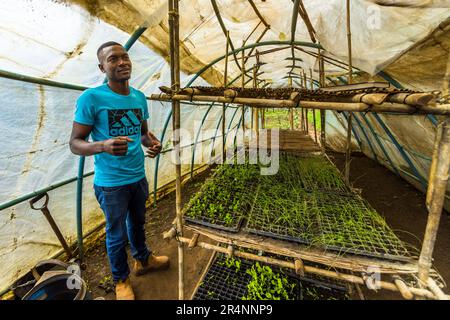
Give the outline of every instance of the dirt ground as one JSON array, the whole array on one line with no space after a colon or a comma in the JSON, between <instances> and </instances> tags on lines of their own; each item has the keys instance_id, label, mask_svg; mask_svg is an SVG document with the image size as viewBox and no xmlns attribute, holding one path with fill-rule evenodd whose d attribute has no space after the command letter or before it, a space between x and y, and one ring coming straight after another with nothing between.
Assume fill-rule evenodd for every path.
<instances>
[{"instance_id":1,"label":"dirt ground","mask_svg":"<svg viewBox=\"0 0 450 320\"><path fill-rule=\"evenodd\" d=\"M385 218L388 224L402 240L420 249L427 221L427 212L425 204L425 195L387 169L359 152L359 154L353 154L350 170L350 180L354 188L362 189L362 196ZM434 252L434 266L449 286L450 284L450 215L444 211L442 215ZM364 290L367 299L401 299L399 294L387 291L376 292ZM345 160L345 155L336 153L329 153L330 157L337 167L343 172ZM448 287L444 290L447 294L450 291Z\"/></svg>"},{"instance_id":2,"label":"dirt ground","mask_svg":"<svg viewBox=\"0 0 450 320\"><path fill-rule=\"evenodd\" d=\"M146 226L147 244L156 255L168 255L172 263L168 270L155 272L139 277L131 276L131 281L137 300L178 300L178 252L176 240L167 241L163 239L162 233L169 230L175 215L175 193L173 192L157 202L157 208L151 208L147 209ZM94 298L102 297L107 300L116 299L110 278L109 266L103 237L96 246L87 252L85 261L87 268L82 276L86 280ZM191 250L185 250L185 299L190 298L211 256L211 251L196 247ZM198 190L203 182L210 174L211 170L205 170L183 186L183 204L188 201L190 196ZM129 264L131 269L132 259L128 247ZM200 237L199 241L210 242L206 238ZM99 287L102 283L106 290ZM190 237L190 232L183 235Z\"/></svg>"},{"instance_id":3,"label":"dirt ground","mask_svg":"<svg viewBox=\"0 0 450 320\"><path fill-rule=\"evenodd\" d=\"M353 187L362 189L362 195L386 220L401 239L419 248L422 241L427 220L427 211L425 207L425 196L405 181L399 178L387 169L361 154L354 154L351 163L350 177ZM178 298L177 243L173 240L169 242L162 239L162 233L168 230L174 217L175 209L175 194L171 193L157 203L157 208L148 209L146 230L148 242L153 251L158 254L168 255L172 263L168 270L153 273L140 277L131 277L137 300L150 300L154 299L171 300ZM94 298L103 297L108 300L115 298L110 278L109 267L103 241L99 241L97 246L86 252L86 259L87 269L84 274ZM450 216L445 212L442 217L434 254L435 260L435 267L443 277L447 284L450 284ZM185 252L185 298L189 299L212 253L199 247ZM203 180L211 173L207 170L194 178L183 187L183 203L200 188ZM362 288L366 299L401 299L400 294L387 291L376 292ZM330 158L342 172L344 161L344 155L331 152ZM106 290L99 287L102 282L106 286ZM208 240L200 237L201 241Z\"/></svg>"}]
</instances>

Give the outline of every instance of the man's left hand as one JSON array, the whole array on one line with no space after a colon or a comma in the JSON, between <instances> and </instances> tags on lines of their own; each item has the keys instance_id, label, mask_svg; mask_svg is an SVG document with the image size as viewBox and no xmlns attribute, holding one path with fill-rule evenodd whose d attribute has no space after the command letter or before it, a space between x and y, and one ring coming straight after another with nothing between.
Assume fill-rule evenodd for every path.
<instances>
[{"instance_id":1,"label":"man's left hand","mask_svg":"<svg viewBox=\"0 0 450 320\"><path fill-rule=\"evenodd\" d=\"M162 146L160 142L161 141L155 140L157 141L153 141L153 145L152 146L147 148L146 153L148 157L153 158L154 158L161 152Z\"/></svg>"}]
</instances>

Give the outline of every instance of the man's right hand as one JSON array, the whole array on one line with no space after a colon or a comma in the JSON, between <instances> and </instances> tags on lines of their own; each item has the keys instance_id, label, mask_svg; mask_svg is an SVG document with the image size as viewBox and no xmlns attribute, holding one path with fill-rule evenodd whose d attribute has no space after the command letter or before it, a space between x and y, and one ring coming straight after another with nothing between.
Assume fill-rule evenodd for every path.
<instances>
[{"instance_id":1,"label":"man's right hand","mask_svg":"<svg viewBox=\"0 0 450 320\"><path fill-rule=\"evenodd\" d=\"M103 151L112 155L117 156L125 156L128 150L128 142L132 142L134 141L130 138L125 136L120 136L118 137L106 140L103 143Z\"/></svg>"}]
</instances>

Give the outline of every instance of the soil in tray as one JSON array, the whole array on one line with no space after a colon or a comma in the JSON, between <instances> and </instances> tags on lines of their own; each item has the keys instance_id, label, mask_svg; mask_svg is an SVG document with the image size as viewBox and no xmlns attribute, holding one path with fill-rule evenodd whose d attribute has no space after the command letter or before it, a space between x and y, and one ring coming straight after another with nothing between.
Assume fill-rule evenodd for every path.
<instances>
[{"instance_id":1,"label":"soil in tray","mask_svg":"<svg viewBox=\"0 0 450 320\"><path fill-rule=\"evenodd\" d=\"M250 206L248 194L254 189L259 173L258 166L246 164L240 165L230 165L226 164L219 167L212 179L208 180L199 192L192 198L187 207L185 213L185 220L189 222L229 231L238 231L243 217L242 213L247 212Z\"/></svg>"},{"instance_id":2,"label":"soil in tray","mask_svg":"<svg viewBox=\"0 0 450 320\"><path fill-rule=\"evenodd\" d=\"M229 258L219 253L208 271L193 298L195 300L283 300L287 299L292 300L344 300L349 298L347 289L309 278L300 278L285 270L257 262L235 258Z\"/></svg>"}]
</instances>

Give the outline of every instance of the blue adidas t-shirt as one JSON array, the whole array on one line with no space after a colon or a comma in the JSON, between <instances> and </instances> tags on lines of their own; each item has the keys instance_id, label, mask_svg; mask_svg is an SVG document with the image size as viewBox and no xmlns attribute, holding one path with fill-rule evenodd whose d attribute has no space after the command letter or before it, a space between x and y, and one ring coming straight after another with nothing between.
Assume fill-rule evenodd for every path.
<instances>
[{"instance_id":1,"label":"blue adidas t-shirt","mask_svg":"<svg viewBox=\"0 0 450 320\"><path fill-rule=\"evenodd\" d=\"M130 87L130 92L127 96L118 94L111 90L107 84L86 90L77 100L74 121L81 124L93 126L91 136L93 141L101 141L120 136L127 136L133 140L133 142L128 142L128 150L126 156L115 156L104 152L94 156L94 165L95 169L94 184L99 186L108 187L114 187L133 183L145 177L144 160L144 153L141 146L141 123L149 118L145 95L140 91Z\"/></svg>"}]
</instances>

